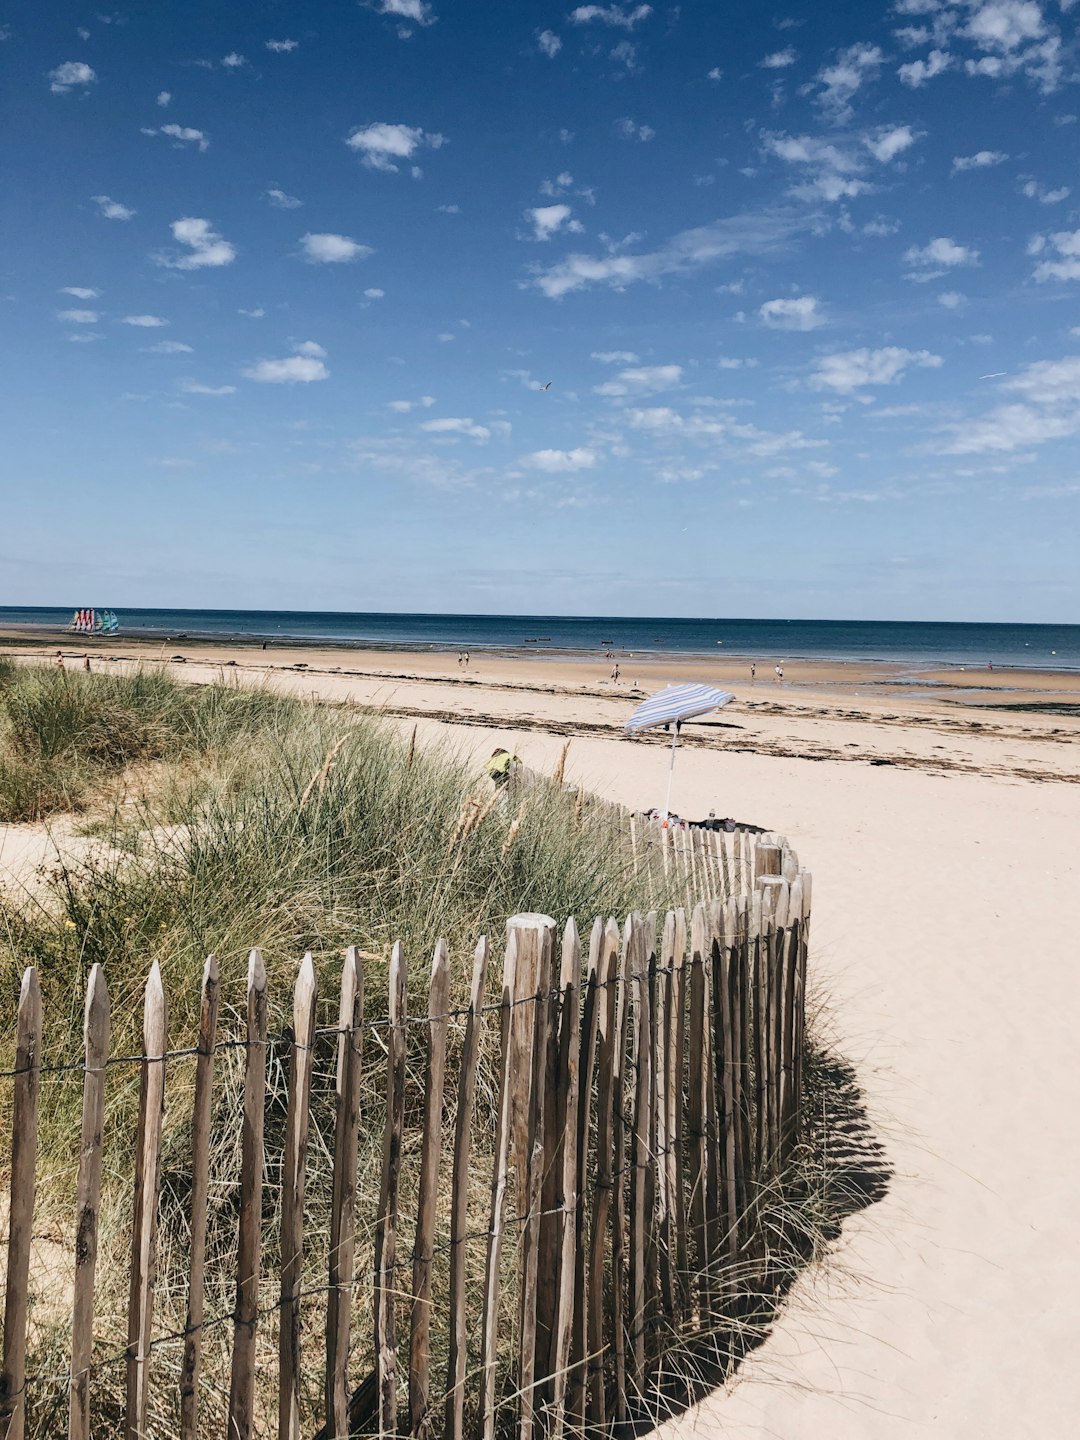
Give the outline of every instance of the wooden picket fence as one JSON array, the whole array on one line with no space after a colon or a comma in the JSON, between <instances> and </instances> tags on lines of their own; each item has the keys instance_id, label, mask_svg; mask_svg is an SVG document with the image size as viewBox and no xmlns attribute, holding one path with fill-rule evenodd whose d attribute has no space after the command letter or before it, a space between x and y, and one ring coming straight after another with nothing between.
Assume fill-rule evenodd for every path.
<instances>
[{"instance_id":1,"label":"wooden picket fence","mask_svg":"<svg viewBox=\"0 0 1080 1440\"><path fill-rule=\"evenodd\" d=\"M443 941L435 947L424 1012L409 1015L406 953L392 947L386 1015L365 1013L363 956L353 948L345 956L338 1013L329 1245L324 1258L322 1333L301 1325L316 1013L317 977L310 953L298 968L290 1035L268 1037L268 977L259 951L250 953L241 1052L244 1070L234 1309L226 1317L205 1315L207 1205L215 1062L220 1056L218 965L206 960L195 1051L169 1052L166 996L156 962L146 985L130 1243L126 1348L113 1358L125 1371L121 1421L107 1433L137 1440L153 1435L309 1438L340 1440L355 1434L443 1436L446 1440L618 1435L659 1410L671 1349L714 1331L747 1274L768 1269L766 1204L801 1141L810 879L788 847L739 836L711 876L720 880L693 909L594 921L584 947L572 919L557 942L555 921L538 914L511 918L496 998L488 999L489 943L476 945L467 1006L451 1009L451 954ZM94 1417L106 1379L95 1315L104 1122L110 1059L110 998L102 967L94 965L87 985L69 1361L62 1404L72 1440L103 1434ZM23 1440L27 1418L27 1343L44 1018L37 972L25 970L18 1009L0 1403L0 1438ZM183 1052L196 1066L190 1133L190 1258L186 1321L180 1334L162 1336L154 1321L165 1074ZM357 1334L358 1136L373 1122L383 1127L382 1161L365 1334ZM280 1208L265 1203L267 1050L272 1041L288 1056L287 1115L280 1161ZM372 1033L385 1051L385 1106L361 1116L361 1069ZM174 1425L164 1429L150 1418L154 1388L176 1382L161 1363L163 1342L181 1353ZM498 1049L497 1086L486 1122L477 1115L478 1056L485 1038ZM448 1269L447 1350L436 1369L433 1352L433 1272ZM224 1321L232 1326L229 1375L207 1376L204 1334ZM420 1163L413 1214L401 1213L404 1153ZM313 1422L303 1380L322 1373L322 1412ZM459 1074L447 1077L449 1025L460 1027ZM466 1255L482 1248L482 1285L467 1284ZM261 1248L275 1230L280 1263L268 1274ZM228 1407L208 1410L211 1378ZM476 1227L478 1173L486 1223ZM265 1349L276 1322L276 1367Z\"/></svg>"}]
</instances>

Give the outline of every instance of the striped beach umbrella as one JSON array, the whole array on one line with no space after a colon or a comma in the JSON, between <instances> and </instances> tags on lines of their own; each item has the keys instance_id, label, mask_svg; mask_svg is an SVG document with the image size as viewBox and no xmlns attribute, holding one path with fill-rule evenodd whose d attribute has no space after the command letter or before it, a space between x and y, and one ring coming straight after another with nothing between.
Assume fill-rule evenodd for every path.
<instances>
[{"instance_id":1,"label":"striped beach umbrella","mask_svg":"<svg viewBox=\"0 0 1080 1440\"><path fill-rule=\"evenodd\" d=\"M663 817L665 821L669 817L676 748L681 725L687 721L710 714L732 702L735 698L734 694L703 684L685 683L669 685L640 704L627 722L625 728L632 733L649 728L663 726L672 730L672 742L667 794Z\"/></svg>"}]
</instances>

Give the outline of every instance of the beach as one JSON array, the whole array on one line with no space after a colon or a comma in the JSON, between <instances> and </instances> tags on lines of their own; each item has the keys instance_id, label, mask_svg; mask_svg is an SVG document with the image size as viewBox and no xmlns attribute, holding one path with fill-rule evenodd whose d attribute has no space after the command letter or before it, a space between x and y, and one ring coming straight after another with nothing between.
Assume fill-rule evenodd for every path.
<instances>
[{"instance_id":1,"label":"beach","mask_svg":"<svg viewBox=\"0 0 1080 1440\"><path fill-rule=\"evenodd\" d=\"M745 1361L733 1383L669 1425L672 1432L791 1440L861 1440L865 1437L1047 1437L1069 1433L1075 1404L1071 1376L1080 1255L1074 1228L1080 1076L1072 1054L1080 1003L1069 924L1080 875L1080 679L1059 674L937 671L913 684L901 667L788 664L782 687L760 667L753 687L745 665L647 657L609 683L610 663L471 655L468 673L454 655L240 647L189 642L157 646L156 658L192 683L225 678L377 710L424 742L449 744L479 764L501 744L538 770L552 770L567 742L566 777L634 809L663 802L670 739L662 733L629 739L622 728L638 697L671 678L730 685L736 702L683 732L672 805L684 816L727 815L786 834L814 876L811 1003L819 1033L855 1070L871 1120L893 1172L885 1197L848 1220L828 1260L803 1274L766 1343ZM52 843L29 826L0 833L0 883L19 883ZM68 666L125 667L150 659L150 649L117 639L84 645L67 637L61 645Z\"/></svg>"}]
</instances>

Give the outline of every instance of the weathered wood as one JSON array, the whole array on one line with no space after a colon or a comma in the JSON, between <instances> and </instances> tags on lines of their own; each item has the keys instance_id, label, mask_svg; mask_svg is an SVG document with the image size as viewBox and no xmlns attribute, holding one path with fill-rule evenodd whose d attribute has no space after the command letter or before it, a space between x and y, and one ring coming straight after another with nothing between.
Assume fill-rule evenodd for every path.
<instances>
[{"instance_id":1,"label":"weathered wood","mask_svg":"<svg viewBox=\"0 0 1080 1440\"><path fill-rule=\"evenodd\" d=\"M379 1208L374 1247L375 1292L374 1309L375 1364L378 1390L378 1432L381 1437L394 1435L397 1427L397 1346L395 1305L397 1261L396 1244L405 1095L407 976L406 960L400 941L392 949L389 979L389 1025L387 1031L387 1064L386 1109Z\"/></svg>"},{"instance_id":2,"label":"weathered wood","mask_svg":"<svg viewBox=\"0 0 1080 1440\"><path fill-rule=\"evenodd\" d=\"M599 973L600 1001L598 1006L597 1099L595 1180L589 1256L587 1314L588 1395L587 1422L590 1432L601 1433L607 1428L607 1408L605 1388L605 1357L608 1344L613 1340L612 1331L605 1326L604 1291L605 1256L612 1204L613 1149L612 1142L616 1078L615 1064L619 942L619 931L616 921L609 919L605 928Z\"/></svg>"},{"instance_id":3,"label":"weathered wood","mask_svg":"<svg viewBox=\"0 0 1080 1440\"><path fill-rule=\"evenodd\" d=\"M625 1082L627 1054L627 1025L629 1006L628 956L632 917L628 917L624 925L616 991L615 1039L612 1057L613 1116L612 1121L612 1202L611 1309L610 1328L613 1362L613 1420L617 1428L624 1426L628 1421L626 1361L627 1255L627 1132L625 1119L628 1109Z\"/></svg>"},{"instance_id":4,"label":"weathered wood","mask_svg":"<svg viewBox=\"0 0 1080 1440\"><path fill-rule=\"evenodd\" d=\"M738 1214L735 1186L735 1135L734 1074L735 1066L732 980L734 937L729 933L728 912L723 902L713 906L713 934L712 957L713 979L713 1056L717 1102L717 1138L715 1154L719 1184L720 1238L723 1252L732 1263L736 1258ZM719 1252L714 1258L718 1267L721 1259Z\"/></svg>"},{"instance_id":5,"label":"weathered wood","mask_svg":"<svg viewBox=\"0 0 1080 1440\"><path fill-rule=\"evenodd\" d=\"M627 1389L636 1411L644 1400L646 1381L645 1363L648 1310L648 1276L647 1263L652 1224L650 1175L652 1163L650 1136L652 1130L653 1052L649 986L649 958L646 931L640 916L630 917L626 969L632 1012L633 1091L630 1143L631 1159L630 1188Z\"/></svg>"},{"instance_id":6,"label":"weathered wood","mask_svg":"<svg viewBox=\"0 0 1080 1440\"><path fill-rule=\"evenodd\" d=\"M509 1142L512 1125L512 1092L515 1084L513 1035L514 997L516 992L517 934L512 931L508 933L503 968L503 981L500 1019L501 1025L500 1074L483 1303L481 1348L482 1366L481 1431L484 1440L494 1440L496 1414L496 1360L499 1329L499 1307L502 1245L505 1225L505 1198L509 1177Z\"/></svg>"},{"instance_id":7,"label":"weathered wood","mask_svg":"<svg viewBox=\"0 0 1080 1440\"><path fill-rule=\"evenodd\" d=\"M512 1072L516 1078L511 1095L511 1120L510 1143L511 1167L514 1178L515 1203L520 1211L527 1184L529 1153L529 1125L531 1098L532 1047L534 1031L534 1006L525 1002L539 993L538 970L540 955L537 946L520 944L515 970L515 989L511 1025ZM527 916L517 916L507 923L507 934L513 921L525 921Z\"/></svg>"},{"instance_id":8,"label":"weathered wood","mask_svg":"<svg viewBox=\"0 0 1080 1440\"><path fill-rule=\"evenodd\" d=\"M39 1111L42 1023L40 984L36 968L28 967L22 975L17 1013L14 1091L12 1111L11 1167L8 1218L8 1243L2 1363L0 1374L0 1428L6 1440L22 1440L25 1429L25 1374L30 1256L36 1183L36 1157Z\"/></svg>"},{"instance_id":9,"label":"weathered wood","mask_svg":"<svg viewBox=\"0 0 1080 1440\"><path fill-rule=\"evenodd\" d=\"M795 918L785 933L782 978L781 1052L781 1085L780 1146L782 1162L787 1162L795 1142L797 1113L795 1103L795 1027L798 957L801 941L800 934L801 922Z\"/></svg>"},{"instance_id":10,"label":"weathered wood","mask_svg":"<svg viewBox=\"0 0 1080 1440\"><path fill-rule=\"evenodd\" d=\"M209 1152L212 1116L212 1098L214 1063L219 1004L219 972L217 958L211 954L204 963L196 1053L191 1149L191 1250L189 1262L188 1300L180 1383L180 1440L199 1440L199 1386L202 1359L209 1178Z\"/></svg>"},{"instance_id":11,"label":"weathered wood","mask_svg":"<svg viewBox=\"0 0 1080 1440\"><path fill-rule=\"evenodd\" d=\"M247 979L247 1013L240 1192L240 1211L237 1255L236 1294L228 1427L228 1440L250 1440L255 1426L254 1406L264 1159L264 1132L268 1011L265 967L260 950L250 952Z\"/></svg>"},{"instance_id":12,"label":"weathered wood","mask_svg":"<svg viewBox=\"0 0 1080 1440\"><path fill-rule=\"evenodd\" d=\"M705 1013L703 1022L705 1113L705 1209L707 1266L703 1275L705 1306L711 1308L713 1301L715 1264L721 1252L719 1149L719 1126L716 1066L714 1056L713 1014L715 1001L714 971L715 953L712 930L711 907L698 903L692 914L692 947L701 953L704 967Z\"/></svg>"},{"instance_id":13,"label":"weathered wood","mask_svg":"<svg viewBox=\"0 0 1080 1440\"><path fill-rule=\"evenodd\" d=\"M521 1300L519 1312L519 1440L531 1440L536 1427L538 1406L535 1386L540 1377L536 1372L538 1275L547 1118L546 1085L548 1070L548 1041L551 1019L549 993L552 989L554 921L545 915L512 916L507 928L516 931L519 962L524 958L525 971L536 976L536 1003L521 1007L531 1012L533 1031L531 1053L530 1103L528 1112L526 1188L519 1213L524 1222L521 1250Z\"/></svg>"},{"instance_id":14,"label":"weathered wood","mask_svg":"<svg viewBox=\"0 0 1080 1440\"><path fill-rule=\"evenodd\" d=\"M482 1027L482 1010L488 963L488 942L482 936L474 953L469 1005L461 1054L458 1084L458 1104L455 1129L451 1211L451 1235L449 1291L449 1356L444 1423L445 1440L463 1440L468 1323L466 1312L466 1242L468 1234L468 1200L470 1184L470 1156L478 1058Z\"/></svg>"},{"instance_id":15,"label":"weathered wood","mask_svg":"<svg viewBox=\"0 0 1080 1440\"><path fill-rule=\"evenodd\" d=\"M364 984L360 955L356 947L349 947L344 956L339 996L334 1149L328 1264L324 1388L324 1400L328 1424L334 1437L346 1434L349 1389L348 1382L356 1210L358 1137L363 1040Z\"/></svg>"},{"instance_id":16,"label":"weathered wood","mask_svg":"<svg viewBox=\"0 0 1080 1440\"><path fill-rule=\"evenodd\" d=\"M675 1264L675 1323L681 1326L688 1297L688 1214L685 1196L685 1133L686 1011L687 978L686 969L686 928L685 911L678 907L675 911L674 960L670 1005L671 1062L672 1066L669 1084L669 1119L673 1148L673 1192L672 1210L674 1222Z\"/></svg>"},{"instance_id":17,"label":"weathered wood","mask_svg":"<svg viewBox=\"0 0 1080 1440\"><path fill-rule=\"evenodd\" d=\"M79 1171L77 1183L75 1233L75 1272L72 1306L71 1366L69 1385L69 1440L90 1440L90 1371L92 1362L94 1294L98 1240L98 1222L101 1181L106 1062L108 1056L111 1006L107 985L100 963L92 967L87 987L84 1016L84 1071Z\"/></svg>"},{"instance_id":18,"label":"weathered wood","mask_svg":"<svg viewBox=\"0 0 1080 1440\"><path fill-rule=\"evenodd\" d=\"M580 1097L581 979L581 949L576 925L571 917L564 928L560 975L560 1008L558 1064L557 1149L550 1162L559 1174L555 1200L559 1245L556 1260L556 1305L547 1372L551 1378L551 1420L546 1433L556 1440L564 1431L574 1313L576 1270L576 1223L579 1201L579 1182L577 1142Z\"/></svg>"},{"instance_id":19,"label":"weathered wood","mask_svg":"<svg viewBox=\"0 0 1080 1440\"><path fill-rule=\"evenodd\" d=\"M574 1217L574 1248L575 1254L574 1297L566 1404L566 1424L575 1435L584 1428L586 1377L588 1284L588 1237L586 1197L592 1105L593 1077L597 1053L599 1009L604 993L599 987L605 933L602 920L597 916L591 930L580 1039L579 1096L576 1130L576 1169L579 1191Z\"/></svg>"},{"instance_id":20,"label":"weathered wood","mask_svg":"<svg viewBox=\"0 0 1080 1440\"><path fill-rule=\"evenodd\" d=\"M670 1090L672 1083L671 995L674 954L675 915L669 910L665 917L660 948L660 963L656 987L656 1004L653 1018L655 1034L655 1113L656 1159L658 1167L657 1203L657 1276L662 1307L669 1316L673 1316L676 1308L673 1269L673 1187L672 1183L673 1131Z\"/></svg>"},{"instance_id":21,"label":"weathered wood","mask_svg":"<svg viewBox=\"0 0 1080 1440\"><path fill-rule=\"evenodd\" d=\"M761 837L755 849L754 870L754 879L755 883L761 876L777 875L781 874L782 853L780 848L774 844L763 843L765 837Z\"/></svg>"},{"instance_id":22,"label":"weathered wood","mask_svg":"<svg viewBox=\"0 0 1080 1440\"><path fill-rule=\"evenodd\" d=\"M699 1324L706 1294L708 1253L706 1192L708 1180L707 1136L706 1132L707 992L701 927L696 908L692 918L689 987L687 1099L686 1110L686 1135L690 1190L689 1211L695 1281L693 1290L697 1300Z\"/></svg>"},{"instance_id":23,"label":"weathered wood","mask_svg":"<svg viewBox=\"0 0 1080 1440\"><path fill-rule=\"evenodd\" d=\"M167 1010L159 965L155 959L145 989L143 1039L135 1175L128 1319L128 1336L126 1374L125 1440L143 1440L147 1427L147 1416L153 1295L156 1276L157 1218L160 1177L161 1134L164 1097L167 1042Z\"/></svg>"},{"instance_id":24,"label":"weathered wood","mask_svg":"<svg viewBox=\"0 0 1080 1440\"><path fill-rule=\"evenodd\" d=\"M292 1048L281 1184L279 1363L279 1440L300 1440L301 1320L300 1294L302 1279L304 1211L317 988L313 959L309 950L303 958L294 988Z\"/></svg>"},{"instance_id":25,"label":"weathered wood","mask_svg":"<svg viewBox=\"0 0 1080 1440\"><path fill-rule=\"evenodd\" d=\"M445 1078L450 979L450 958L447 943L440 938L434 950L428 996L427 1047L424 1094L424 1125L422 1137L417 1218L414 1245L409 1380L409 1433L415 1437L429 1436L433 1429L430 1411L430 1354L431 1278L435 1237L437 1187L442 1148L442 1113Z\"/></svg>"}]
</instances>

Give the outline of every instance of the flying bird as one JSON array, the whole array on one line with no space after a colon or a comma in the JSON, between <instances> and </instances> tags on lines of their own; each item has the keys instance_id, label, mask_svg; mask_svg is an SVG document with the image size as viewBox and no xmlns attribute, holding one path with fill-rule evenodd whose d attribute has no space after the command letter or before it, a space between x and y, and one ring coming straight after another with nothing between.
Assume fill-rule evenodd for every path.
<instances>
[{"instance_id":1,"label":"flying bird","mask_svg":"<svg viewBox=\"0 0 1080 1440\"><path fill-rule=\"evenodd\" d=\"M542 392L546 392L550 390L552 382L549 381L539 387Z\"/></svg>"}]
</instances>

